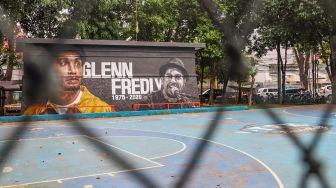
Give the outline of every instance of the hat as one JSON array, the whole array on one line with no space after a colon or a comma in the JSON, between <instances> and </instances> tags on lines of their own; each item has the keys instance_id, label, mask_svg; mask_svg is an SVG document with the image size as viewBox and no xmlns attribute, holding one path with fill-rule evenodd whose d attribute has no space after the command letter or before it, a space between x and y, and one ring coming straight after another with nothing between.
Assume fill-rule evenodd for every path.
<instances>
[{"instance_id":1,"label":"hat","mask_svg":"<svg viewBox=\"0 0 336 188\"><path fill-rule=\"evenodd\" d=\"M174 59L171 59L164 65L160 67L159 72L160 76L164 76L166 71L171 68L175 68L181 71L183 75L184 79L185 77L187 81L188 80L188 76L189 77L187 72L181 59L177 58L172 58Z\"/></svg>"}]
</instances>

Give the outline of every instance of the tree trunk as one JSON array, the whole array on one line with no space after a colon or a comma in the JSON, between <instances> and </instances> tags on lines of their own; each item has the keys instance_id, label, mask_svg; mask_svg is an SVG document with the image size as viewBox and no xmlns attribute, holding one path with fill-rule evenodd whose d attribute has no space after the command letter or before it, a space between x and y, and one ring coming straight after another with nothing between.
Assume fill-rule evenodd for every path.
<instances>
[{"instance_id":1,"label":"tree trunk","mask_svg":"<svg viewBox=\"0 0 336 188\"><path fill-rule=\"evenodd\" d=\"M238 91L237 104L241 104L242 102L242 87L241 89L242 83L240 79L239 80L237 83L238 83Z\"/></svg>"},{"instance_id":2,"label":"tree trunk","mask_svg":"<svg viewBox=\"0 0 336 188\"><path fill-rule=\"evenodd\" d=\"M280 104L282 103L282 99L281 84L281 73L280 64L282 60L281 59L281 50L280 52L281 48L280 50L281 47L279 42L276 47L277 53L277 65L278 71L277 69L278 75L278 81L277 79L278 87L278 103Z\"/></svg>"},{"instance_id":3,"label":"tree trunk","mask_svg":"<svg viewBox=\"0 0 336 188\"><path fill-rule=\"evenodd\" d=\"M14 64L13 59L13 57L12 59L13 54L15 51L14 47L15 45L14 46L15 41L13 38L13 40L9 38L8 39L8 43L9 47L5 53L7 53L8 62L6 66L6 72L3 78L1 79L4 81L11 81L13 72L13 67L14 69L13 62Z\"/></svg>"},{"instance_id":4,"label":"tree trunk","mask_svg":"<svg viewBox=\"0 0 336 188\"><path fill-rule=\"evenodd\" d=\"M327 62L326 61L326 65L325 69L328 75L329 80L332 82L332 76L330 68L330 64ZM329 59L331 63L332 60L332 55L331 53Z\"/></svg>"},{"instance_id":5,"label":"tree trunk","mask_svg":"<svg viewBox=\"0 0 336 188\"><path fill-rule=\"evenodd\" d=\"M230 77L230 71L229 71L231 67L231 65L224 60L226 59L221 59L221 74L223 81L223 88L221 94L221 104L224 104L225 101L226 91Z\"/></svg>"},{"instance_id":6,"label":"tree trunk","mask_svg":"<svg viewBox=\"0 0 336 188\"><path fill-rule=\"evenodd\" d=\"M255 76L252 76L252 78L250 90L248 100L248 105L251 106L252 104L252 98L253 92L253 88L255 81Z\"/></svg>"},{"instance_id":7,"label":"tree trunk","mask_svg":"<svg viewBox=\"0 0 336 188\"><path fill-rule=\"evenodd\" d=\"M326 65L325 69L327 73L328 77L331 82L332 78L330 70L330 66L329 61L330 61L332 57L331 58L331 54L328 55L330 56L328 56L326 51L323 45L323 40L321 35L321 40L318 42L320 42L320 46L322 53L322 60L325 65ZM318 72L317 73L318 75Z\"/></svg>"},{"instance_id":8,"label":"tree trunk","mask_svg":"<svg viewBox=\"0 0 336 188\"><path fill-rule=\"evenodd\" d=\"M202 96L203 91L203 87L204 73L204 60L201 60L201 80L200 78L201 84L201 94ZM201 97L201 102L205 102L202 100L205 100Z\"/></svg>"},{"instance_id":9,"label":"tree trunk","mask_svg":"<svg viewBox=\"0 0 336 188\"><path fill-rule=\"evenodd\" d=\"M303 88L308 89L308 72L310 65L309 67L310 52L302 52L295 48L293 50L295 55L296 61L299 68L299 75L301 84Z\"/></svg>"},{"instance_id":10,"label":"tree trunk","mask_svg":"<svg viewBox=\"0 0 336 188\"><path fill-rule=\"evenodd\" d=\"M332 93L332 99L331 103L334 104L336 104L336 72L336 35L333 35L331 36L330 37L331 56L330 65L331 71L331 75Z\"/></svg>"},{"instance_id":11,"label":"tree trunk","mask_svg":"<svg viewBox=\"0 0 336 188\"><path fill-rule=\"evenodd\" d=\"M11 81L12 77L13 69L13 62L9 62L9 64L7 66L6 72L3 78L2 77L2 81Z\"/></svg>"},{"instance_id":12,"label":"tree trunk","mask_svg":"<svg viewBox=\"0 0 336 188\"><path fill-rule=\"evenodd\" d=\"M285 96L286 82L286 75L287 59L287 52L288 48L286 44L285 51L285 62L283 65L282 58L281 59L281 63L282 79L282 99L281 104L284 104L285 102L286 94Z\"/></svg>"},{"instance_id":13,"label":"tree trunk","mask_svg":"<svg viewBox=\"0 0 336 188\"><path fill-rule=\"evenodd\" d=\"M216 63L215 60L211 60L211 66L210 71L211 69L210 82L210 89L209 104L212 105L214 101L214 95L213 97L214 91L214 85L216 73L215 74L216 66L215 67Z\"/></svg>"},{"instance_id":14,"label":"tree trunk","mask_svg":"<svg viewBox=\"0 0 336 188\"><path fill-rule=\"evenodd\" d=\"M316 88L315 81L315 53L313 50L311 58L312 71L312 74L311 79L312 77L311 81L312 79L312 89L311 91L314 98L315 96L315 92Z\"/></svg>"},{"instance_id":15,"label":"tree trunk","mask_svg":"<svg viewBox=\"0 0 336 188\"><path fill-rule=\"evenodd\" d=\"M220 103L223 104L224 104L225 100L226 93L226 89L228 85L229 80L229 76L225 76L224 79L223 87L221 95L221 99Z\"/></svg>"}]
</instances>

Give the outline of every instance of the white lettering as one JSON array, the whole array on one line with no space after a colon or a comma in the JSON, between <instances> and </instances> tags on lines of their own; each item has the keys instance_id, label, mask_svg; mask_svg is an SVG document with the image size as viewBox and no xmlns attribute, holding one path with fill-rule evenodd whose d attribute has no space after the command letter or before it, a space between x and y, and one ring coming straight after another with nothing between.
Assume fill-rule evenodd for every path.
<instances>
[{"instance_id":1,"label":"white lettering","mask_svg":"<svg viewBox=\"0 0 336 188\"><path fill-rule=\"evenodd\" d=\"M155 78L155 82L156 84L157 90L161 90L161 88L162 80L159 78Z\"/></svg>"},{"instance_id":2,"label":"white lettering","mask_svg":"<svg viewBox=\"0 0 336 188\"><path fill-rule=\"evenodd\" d=\"M92 69L91 68L92 74L92 78L101 78L101 75L97 74L96 74L95 70L96 72L95 63L96 62L93 62L91 63Z\"/></svg>"},{"instance_id":3,"label":"white lettering","mask_svg":"<svg viewBox=\"0 0 336 188\"><path fill-rule=\"evenodd\" d=\"M122 94L126 94L126 90L127 90L127 94L132 94L131 91L131 83L130 79L121 79L121 84L122 90L121 88Z\"/></svg>"},{"instance_id":4,"label":"white lettering","mask_svg":"<svg viewBox=\"0 0 336 188\"><path fill-rule=\"evenodd\" d=\"M130 62L127 64L126 62L122 62L122 69L123 77L133 78L131 77L133 77L132 62Z\"/></svg>"},{"instance_id":5,"label":"white lettering","mask_svg":"<svg viewBox=\"0 0 336 188\"><path fill-rule=\"evenodd\" d=\"M140 94L148 94L150 90L149 84L150 86L149 80L144 78L141 78L140 81L140 87L141 85L140 90Z\"/></svg>"},{"instance_id":6,"label":"white lettering","mask_svg":"<svg viewBox=\"0 0 336 188\"><path fill-rule=\"evenodd\" d=\"M149 78L150 85L149 90L150 93L154 91L153 84L154 86L153 82L153 79L151 78Z\"/></svg>"},{"instance_id":7,"label":"white lettering","mask_svg":"<svg viewBox=\"0 0 336 188\"><path fill-rule=\"evenodd\" d=\"M140 94L140 91L136 89L138 88L142 88L143 86L140 85L140 83L137 84L136 82L141 82L139 81L141 80L137 78L133 78L132 81L132 94Z\"/></svg>"},{"instance_id":8,"label":"white lettering","mask_svg":"<svg viewBox=\"0 0 336 188\"><path fill-rule=\"evenodd\" d=\"M110 66L111 68L111 63L109 62L102 62L101 65L101 72L102 78L111 78L111 70ZM107 74L108 73L110 74Z\"/></svg>"},{"instance_id":9,"label":"white lettering","mask_svg":"<svg viewBox=\"0 0 336 188\"><path fill-rule=\"evenodd\" d=\"M101 62L100 67L100 69L98 69L98 65L96 68L96 63L94 62L85 62L83 66L84 77L87 78L133 78L133 63L131 62Z\"/></svg>"},{"instance_id":10,"label":"white lettering","mask_svg":"<svg viewBox=\"0 0 336 188\"><path fill-rule=\"evenodd\" d=\"M121 67L120 69L121 64L119 61L118 66L117 66L116 62L111 62L111 75L112 77L116 77L121 78L122 76Z\"/></svg>"},{"instance_id":11,"label":"white lettering","mask_svg":"<svg viewBox=\"0 0 336 188\"><path fill-rule=\"evenodd\" d=\"M112 95L115 95L117 93L116 90L117 89L121 89L121 85L116 83L119 82L120 82L121 79L111 79L112 83Z\"/></svg>"},{"instance_id":12,"label":"white lettering","mask_svg":"<svg viewBox=\"0 0 336 188\"><path fill-rule=\"evenodd\" d=\"M83 77L86 78L91 78L91 64L89 62L85 62L83 66L83 74L84 72Z\"/></svg>"}]
</instances>

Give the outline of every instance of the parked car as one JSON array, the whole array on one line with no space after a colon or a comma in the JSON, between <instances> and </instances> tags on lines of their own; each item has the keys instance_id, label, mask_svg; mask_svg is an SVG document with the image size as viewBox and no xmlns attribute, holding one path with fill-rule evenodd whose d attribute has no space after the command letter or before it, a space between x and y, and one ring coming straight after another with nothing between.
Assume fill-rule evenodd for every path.
<instances>
[{"instance_id":1,"label":"parked car","mask_svg":"<svg viewBox=\"0 0 336 188\"><path fill-rule=\"evenodd\" d=\"M278 93L278 89L274 88L260 88L259 90L258 88L257 95L257 96L261 97L266 98L271 95L274 95L272 96L277 97Z\"/></svg>"},{"instance_id":2,"label":"parked car","mask_svg":"<svg viewBox=\"0 0 336 188\"><path fill-rule=\"evenodd\" d=\"M321 87L319 90L319 95L322 96L326 97L331 96L332 92L332 88L331 85L326 85L328 86Z\"/></svg>"},{"instance_id":3,"label":"parked car","mask_svg":"<svg viewBox=\"0 0 336 188\"><path fill-rule=\"evenodd\" d=\"M306 90L303 88L292 88L290 89L286 89L285 92L286 97L292 97L293 95L297 95L301 93L306 93Z\"/></svg>"},{"instance_id":4,"label":"parked car","mask_svg":"<svg viewBox=\"0 0 336 188\"><path fill-rule=\"evenodd\" d=\"M331 85L327 85L322 87L319 89L319 96L327 98L326 99L326 100L328 103L331 102L332 96L332 87Z\"/></svg>"},{"instance_id":5,"label":"parked car","mask_svg":"<svg viewBox=\"0 0 336 188\"><path fill-rule=\"evenodd\" d=\"M208 89L204 91L199 97L201 101L209 100L210 93L210 89ZM213 95L213 99L216 100L217 97L222 95L222 89L214 89Z\"/></svg>"}]
</instances>

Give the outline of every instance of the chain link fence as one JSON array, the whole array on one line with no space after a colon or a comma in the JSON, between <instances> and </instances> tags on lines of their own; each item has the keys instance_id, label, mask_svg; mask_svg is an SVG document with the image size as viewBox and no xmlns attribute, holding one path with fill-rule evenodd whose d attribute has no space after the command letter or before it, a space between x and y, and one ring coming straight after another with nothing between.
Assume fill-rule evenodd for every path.
<instances>
[{"instance_id":1,"label":"chain link fence","mask_svg":"<svg viewBox=\"0 0 336 188\"><path fill-rule=\"evenodd\" d=\"M317 126L323 127L316 130L310 144L304 144L285 122L271 109L265 109L264 112L273 119L274 124L284 125L280 128L285 132L289 139L301 154L302 162L306 165L307 169L301 178L299 187L304 188L308 187L308 181L313 177L318 178L321 187L326 188L332 187L328 182L326 177L322 169L323 168L322 161L319 161L316 156L316 151L323 135L324 131L329 129L328 123L330 115L335 106L328 105L323 114ZM246 43L245 39L239 37L234 28L233 22L223 15L218 6L213 0L200 0L202 10L206 11L213 22L225 35L227 38L223 51L225 51L228 58L229 70L225 76L228 80L236 76L241 73L241 69L240 48ZM219 125L220 121L225 114L223 111L218 111L214 114L213 121L209 121L209 125L203 134L190 160L184 170L180 172L179 179L173 187L179 188L186 187L197 166L198 161L205 155L206 149L209 144L208 140L212 139ZM48 70L46 67L35 67L36 69L26 70L31 72L31 75L36 75L31 82L42 83L37 85L27 93L28 97L36 98L46 91L52 90L50 84L42 82L43 78L44 72ZM111 163L117 162L122 167L128 169L135 169L134 165L120 156L113 148L109 147L104 144L88 139L89 143L98 150L107 154ZM145 174L141 171L131 171L127 173L138 181L140 186L151 188L155 188L159 187L155 180ZM16 142L8 142L4 147L0 148L0 169L3 169L6 163L15 153L14 151L17 146ZM11 140L20 139L32 125L31 117L27 116L24 122L19 125L14 132L7 136L6 140ZM91 137L98 137L81 122L79 122L70 115L65 118L71 120L74 129L81 134ZM248 33L255 29L251 22L247 22L240 28L244 28L239 32ZM336 4L331 0L324 0L326 5L330 5L327 8L336 20L334 8ZM1 33L8 33L9 24L1 22ZM257 10L262 5L262 1L255 0L251 9ZM67 36L67 32L72 23L64 28L64 35ZM88 9L93 8L88 3L84 3ZM5 9L1 8L0 14L6 13ZM59 39L59 44L63 43L63 39ZM54 50L48 53L53 54ZM79 11L76 15L80 15Z\"/></svg>"}]
</instances>

